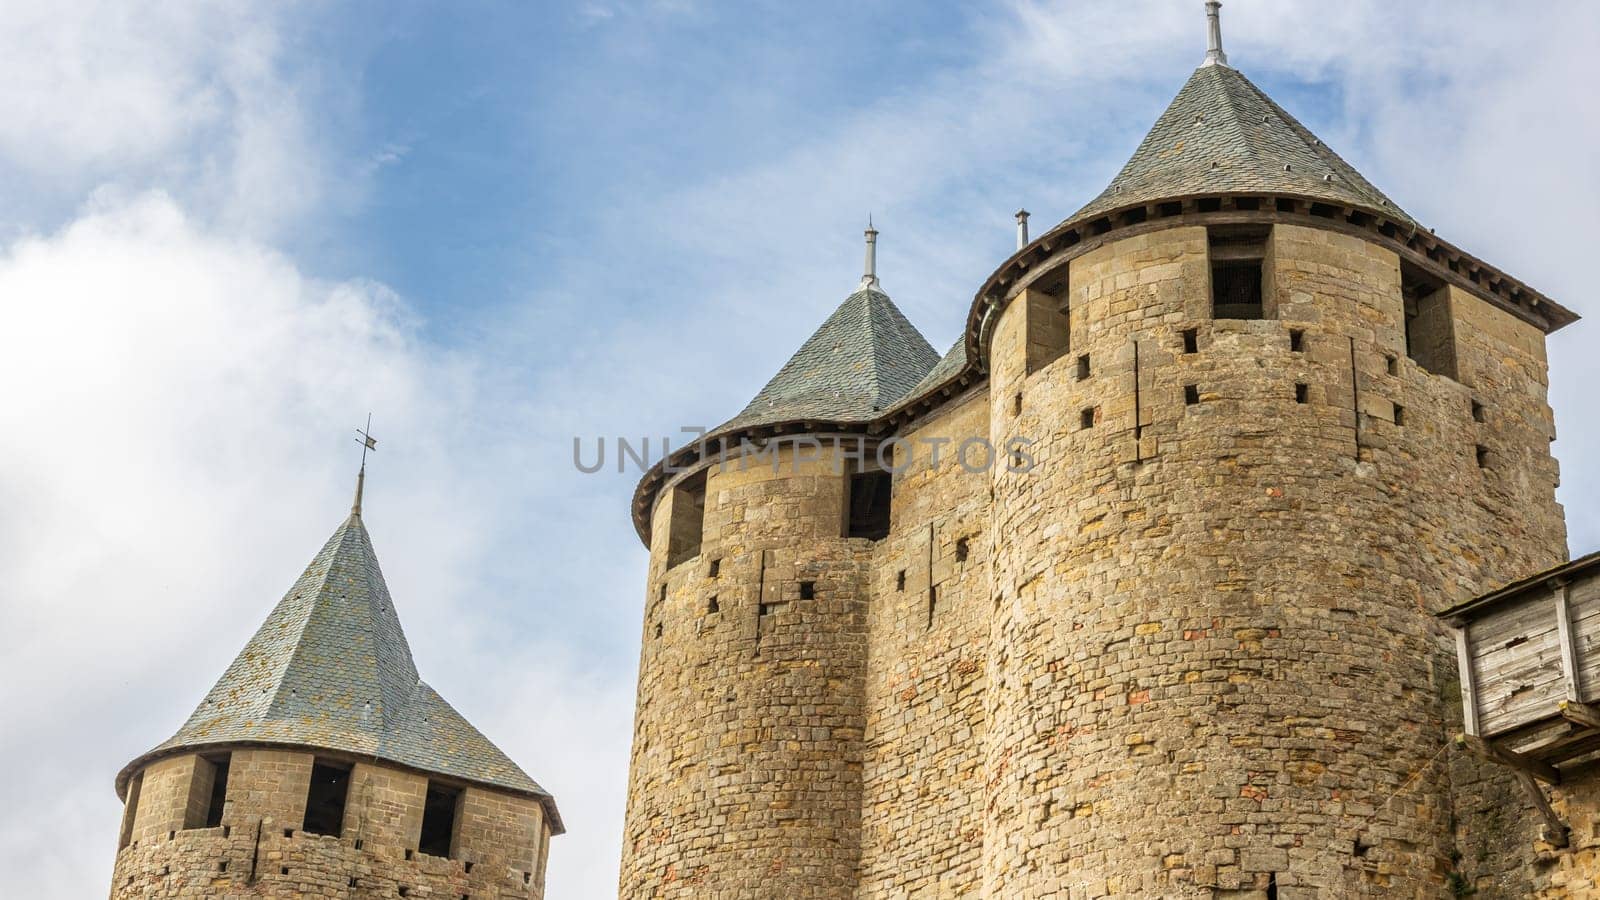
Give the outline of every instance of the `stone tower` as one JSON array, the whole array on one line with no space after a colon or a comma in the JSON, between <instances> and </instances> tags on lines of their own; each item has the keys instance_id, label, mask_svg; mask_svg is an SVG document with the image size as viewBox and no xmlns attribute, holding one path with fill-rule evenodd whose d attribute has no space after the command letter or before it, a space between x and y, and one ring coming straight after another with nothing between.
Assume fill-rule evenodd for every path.
<instances>
[{"instance_id":1,"label":"stone tower","mask_svg":"<svg viewBox=\"0 0 1600 900\"><path fill-rule=\"evenodd\" d=\"M419 678L360 513L362 472L353 509L175 736L126 765L115 781L125 805L111 898L349 897L542 898L549 838L564 831L554 799Z\"/></svg>"},{"instance_id":2,"label":"stone tower","mask_svg":"<svg viewBox=\"0 0 1600 900\"><path fill-rule=\"evenodd\" d=\"M1577 316L1513 277L1434 236L1227 62L1211 2L1211 50L1109 187L1073 216L1022 246L978 289L963 337L938 361L878 287L870 252L867 279L740 415L645 474L632 510L650 560L621 888L625 897L1444 897L1484 810L1453 801L1454 667L1430 613L1566 559L1543 340Z\"/></svg>"}]
</instances>

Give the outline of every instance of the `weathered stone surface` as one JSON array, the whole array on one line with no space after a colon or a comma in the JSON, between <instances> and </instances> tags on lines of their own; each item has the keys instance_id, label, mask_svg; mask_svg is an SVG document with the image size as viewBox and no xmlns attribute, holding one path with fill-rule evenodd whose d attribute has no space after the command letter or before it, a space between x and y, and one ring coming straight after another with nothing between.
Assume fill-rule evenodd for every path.
<instances>
[{"instance_id":1,"label":"weathered stone surface","mask_svg":"<svg viewBox=\"0 0 1600 900\"><path fill-rule=\"evenodd\" d=\"M666 567L672 490L656 502L621 889L625 897L756 897L1449 896L1460 884L1488 896L1593 896L1600 790L1577 779L1555 795L1574 826L1574 851L1538 849L1535 821L1508 775L1453 752L1459 714L1451 649L1431 613L1565 558L1542 333L1465 291L1449 286L1457 374L1432 374L1407 358L1400 259L1384 246L1333 229L1276 224L1265 259L1267 320L1213 320L1206 229L1183 224L1110 241L1070 261L1069 339L1061 341L1058 298L1030 295L1007 305L991 329L988 379L908 427L915 458L895 476L892 529L882 541L840 538L846 487L829 454L796 470L709 472L701 556ZM966 437L1031 439L1032 471L963 471L952 451ZM916 439L951 438L937 467ZM799 582L815 584L815 600L799 600Z\"/></svg>"}]
</instances>

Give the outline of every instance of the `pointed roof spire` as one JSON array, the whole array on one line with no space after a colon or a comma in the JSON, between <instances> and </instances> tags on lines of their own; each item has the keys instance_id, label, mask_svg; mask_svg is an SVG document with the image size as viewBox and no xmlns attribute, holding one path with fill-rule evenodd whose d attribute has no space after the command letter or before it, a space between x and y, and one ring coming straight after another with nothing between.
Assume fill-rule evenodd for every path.
<instances>
[{"instance_id":1,"label":"pointed roof spire","mask_svg":"<svg viewBox=\"0 0 1600 900\"><path fill-rule=\"evenodd\" d=\"M857 290L880 289L879 280L876 274L876 240L878 233L873 226L870 213L869 214L869 225L865 232L865 240L866 244L864 274Z\"/></svg>"},{"instance_id":2,"label":"pointed roof spire","mask_svg":"<svg viewBox=\"0 0 1600 900\"><path fill-rule=\"evenodd\" d=\"M536 797L548 811L556 834L564 830L552 797L421 679L361 517L358 509L339 526L180 729L169 739L124 767L115 784L122 794L133 774L157 757L209 746L272 744L335 751L368 757Z\"/></svg>"},{"instance_id":3,"label":"pointed roof spire","mask_svg":"<svg viewBox=\"0 0 1600 900\"><path fill-rule=\"evenodd\" d=\"M1208 23L1208 50L1202 66L1228 66L1228 60L1222 46L1220 19L1221 0L1208 0L1205 4Z\"/></svg>"}]
</instances>

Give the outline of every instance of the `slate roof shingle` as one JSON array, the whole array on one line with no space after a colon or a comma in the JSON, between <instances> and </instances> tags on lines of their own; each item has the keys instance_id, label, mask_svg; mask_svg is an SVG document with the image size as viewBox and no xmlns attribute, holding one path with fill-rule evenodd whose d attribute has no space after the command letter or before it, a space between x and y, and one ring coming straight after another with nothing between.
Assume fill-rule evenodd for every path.
<instances>
[{"instance_id":1,"label":"slate roof shingle","mask_svg":"<svg viewBox=\"0 0 1600 900\"><path fill-rule=\"evenodd\" d=\"M871 421L909 393L938 362L938 354L883 291L871 286L852 292L740 413L715 431L720 432L752 426L810 419L850 423Z\"/></svg>"},{"instance_id":2,"label":"slate roof shingle","mask_svg":"<svg viewBox=\"0 0 1600 900\"><path fill-rule=\"evenodd\" d=\"M368 756L424 771L536 796L546 808L554 832L563 831L552 797L425 683L421 681L361 517L354 512L337 529L176 734L123 769L116 781L120 793L135 770L152 758L182 749L241 743L301 746Z\"/></svg>"},{"instance_id":3,"label":"slate roof shingle","mask_svg":"<svg viewBox=\"0 0 1600 900\"><path fill-rule=\"evenodd\" d=\"M1235 68L1208 64L1197 69L1165 110L1124 167L1103 192L1063 224L1084 221L1121 207L1198 194L1276 192L1380 211L1390 218L1412 223L1408 215Z\"/></svg>"}]
</instances>

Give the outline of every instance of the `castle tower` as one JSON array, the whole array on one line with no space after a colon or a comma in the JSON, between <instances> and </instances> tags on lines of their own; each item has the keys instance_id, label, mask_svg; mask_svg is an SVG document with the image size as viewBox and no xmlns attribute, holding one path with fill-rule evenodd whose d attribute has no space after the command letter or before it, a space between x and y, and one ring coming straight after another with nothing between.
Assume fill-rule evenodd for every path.
<instances>
[{"instance_id":1,"label":"castle tower","mask_svg":"<svg viewBox=\"0 0 1600 900\"><path fill-rule=\"evenodd\" d=\"M1431 614L1566 558L1543 340L1577 317L1519 280L1433 235L1229 64L1214 1L1206 57L1107 189L1076 214L1020 247L978 290L963 337L936 363L909 326L850 340L826 324L743 414L645 474L633 511L652 558L622 885L624 896L979 897L1195 897L1442 896L1483 810L1452 801L1455 664ZM833 464L827 448L784 477L721 472L718 460L803 436L854 436L873 449ZM903 388L851 403L849 385L887 359Z\"/></svg>"},{"instance_id":2,"label":"castle tower","mask_svg":"<svg viewBox=\"0 0 1600 900\"><path fill-rule=\"evenodd\" d=\"M988 363L994 432L1037 436L1031 473L994 472L993 565L982 891L990 897L1168 895L1202 887L1265 896L1438 896L1452 864L1454 835L1444 754L1453 674L1426 614L1563 559L1566 551L1545 385L1544 333L1573 317L1503 274L1436 239L1233 67L1222 53L1212 2L1212 50L1104 193L1004 265L980 293L983 319L975 336Z\"/></svg>"},{"instance_id":3,"label":"castle tower","mask_svg":"<svg viewBox=\"0 0 1600 900\"><path fill-rule=\"evenodd\" d=\"M549 838L564 831L554 799L419 678L360 513L362 471L351 511L176 735L125 766L115 781L125 807L111 898L304 897L391 898L395 896L541 898Z\"/></svg>"},{"instance_id":4,"label":"castle tower","mask_svg":"<svg viewBox=\"0 0 1600 900\"><path fill-rule=\"evenodd\" d=\"M872 518L888 484L868 459L847 458L854 446L831 447L832 427L813 432L788 426L794 420L865 423L902 397L938 357L878 285L874 256L876 231L868 230L867 264L861 283L741 412L717 432L739 431L748 441L669 476L651 513L650 561L621 882L622 896L754 897L777 891L805 898L848 894L858 851L867 567L872 539L849 536L881 524Z\"/></svg>"}]
</instances>

